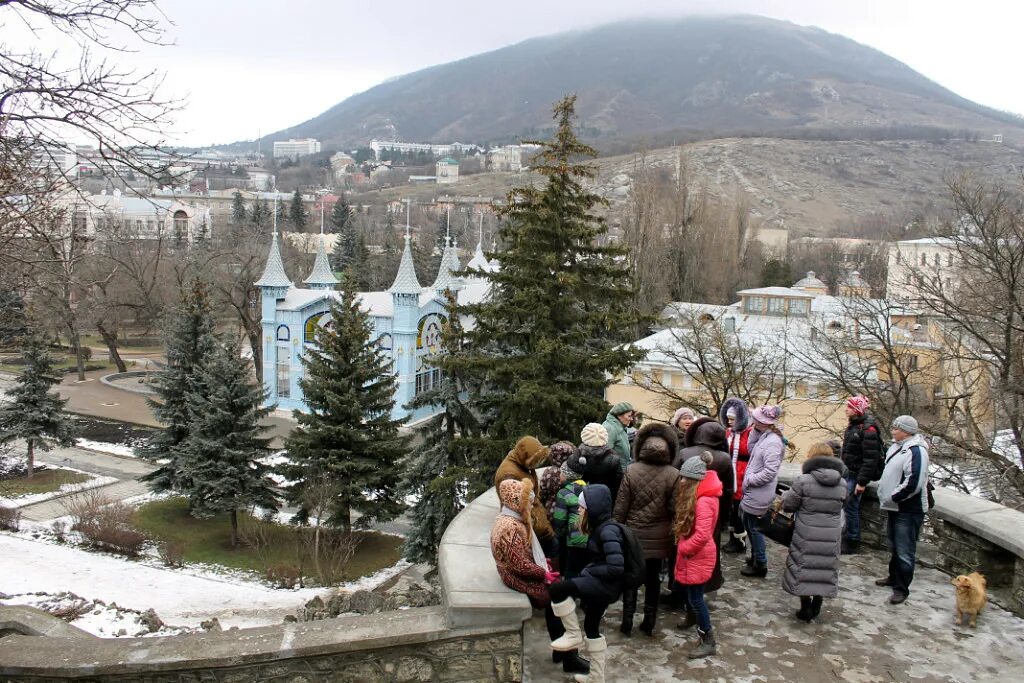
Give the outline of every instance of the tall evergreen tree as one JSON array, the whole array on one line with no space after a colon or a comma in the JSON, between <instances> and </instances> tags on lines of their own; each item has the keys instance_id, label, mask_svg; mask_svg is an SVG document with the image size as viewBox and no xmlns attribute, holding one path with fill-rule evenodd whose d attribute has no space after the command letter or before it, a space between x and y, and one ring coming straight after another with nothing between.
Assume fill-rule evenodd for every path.
<instances>
[{"instance_id":1,"label":"tall evergreen tree","mask_svg":"<svg viewBox=\"0 0 1024 683\"><path fill-rule=\"evenodd\" d=\"M232 548L238 545L238 510L253 506L276 510L278 506L268 475L269 468L259 460L268 454L269 439L261 435L269 428L259 423L270 413L270 408L263 407L267 390L250 382L249 362L241 358L237 342L218 340L197 372L193 388L187 394L187 407L190 418L189 433L177 448L187 487L183 492L189 497L191 513L198 517L207 517L226 512L230 514Z\"/></svg>"},{"instance_id":2,"label":"tall evergreen tree","mask_svg":"<svg viewBox=\"0 0 1024 683\"><path fill-rule=\"evenodd\" d=\"M254 203L249 215L249 223L258 231L270 226L272 222L272 211L266 199L262 199Z\"/></svg>"},{"instance_id":3,"label":"tall evergreen tree","mask_svg":"<svg viewBox=\"0 0 1024 683\"><path fill-rule=\"evenodd\" d=\"M404 509L398 494L399 464L406 452L406 439L397 431L404 421L391 419L396 379L390 370L390 361L371 338L371 326L351 288L345 288L330 308L331 324L317 329L314 346L309 348L303 361L305 376L300 382L309 412L294 411L298 425L290 434L285 445L290 462L281 472L295 483L287 489L287 501L299 508L297 519L304 522L309 516L306 487L327 479L338 485L338 491L329 520L330 524L351 531L353 509L361 514L361 522L392 519Z\"/></svg>"},{"instance_id":4,"label":"tall evergreen tree","mask_svg":"<svg viewBox=\"0 0 1024 683\"><path fill-rule=\"evenodd\" d=\"M0 443L9 443L18 439L26 441L26 455L27 477L33 477L35 450L50 451L53 445L69 446L74 443L75 431L72 423L63 411L68 399L60 399L60 395L52 388L61 382L53 367L53 362L43 342L34 334L29 334L22 342L25 365L13 388L9 390L8 401L0 407Z\"/></svg>"},{"instance_id":5,"label":"tall evergreen tree","mask_svg":"<svg viewBox=\"0 0 1024 683\"><path fill-rule=\"evenodd\" d=\"M247 210L241 193L237 191L233 194L232 205L232 221L235 226L240 226L245 223L247 216Z\"/></svg>"},{"instance_id":6,"label":"tall evergreen tree","mask_svg":"<svg viewBox=\"0 0 1024 683\"><path fill-rule=\"evenodd\" d=\"M491 284L490 296L478 304L460 306L457 313L475 318L475 328L467 334L468 348L450 357L448 364L485 388L474 403L487 422L489 445L476 469L490 473L513 441L523 434L532 434L544 441L575 438L583 424L602 418L608 408L603 396L611 376L626 369L642 355L626 346L642 318L631 305L632 290L624 247L597 244L606 231L605 220L594 211L605 201L582 184L596 175L595 165L579 161L597 155L594 149L578 141L573 130L575 96L569 96L554 106L555 139L543 142L532 169L546 178L544 186L518 188L509 192L499 236L506 249L499 257L501 269L483 275Z\"/></svg>"},{"instance_id":7,"label":"tall evergreen tree","mask_svg":"<svg viewBox=\"0 0 1024 683\"><path fill-rule=\"evenodd\" d=\"M441 335L441 351L434 364L442 370L441 381L433 389L418 394L407 407L414 409L429 406L440 408L441 412L420 424L416 430L421 443L409 455L402 481L402 491L417 498L411 512L412 526L405 540L405 557L411 562L426 562L437 565L437 549L445 530L465 504L469 480L473 475L470 456L480 436L480 423L466 400L465 383L458 373L445 371L444 361L448 354L460 351L464 345L464 335L458 316L451 316ZM454 298L449 296L449 309L454 308Z\"/></svg>"},{"instance_id":8,"label":"tall evergreen tree","mask_svg":"<svg viewBox=\"0 0 1024 683\"><path fill-rule=\"evenodd\" d=\"M342 195L334 204L329 221L332 230L337 236L331 258L333 270L344 273L355 259L356 239L353 212Z\"/></svg>"},{"instance_id":9,"label":"tall evergreen tree","mask_svg":"<svg viewBox=\"0 0 1024 683\"><path fill-rule=\"evenodd\" d=\"M189 289L182 292L182 298L169 323L165 336L167 362L164 369L155 373L150 384L157 397L148 401L156 417L165 427L136 450L140 457L156 461L166 459L156 470L142 477L155 492L169 491L187 491L190 486L179 445L189 436L192 418L188 402L203 390L198 384L198 372L208 358L215 344L214 327L209 296L205 283L199 278L194 278Z\"/></svg>"},{"instance_id":10,"label":"tall evergreen tree","mask_svg":"<svg viewBox=\"0 0 1024 683\"><path fill-rule=\"evenodd\" d=\"M281 201L275 201L274 214L271 215L276 216L276 222L279 230L285 230L288 225L288 209L285 202Z\"/></svg>"},{"instance_id":11,"label":"tall evergreen tree","mask_svg":"<svg viewBox=\"0 0 1024 683\"><path fill-rule=\"evenodd\" d=\"M288 219L293 230L301 233L306 231L308 222L308 214L303 204L302 197L298 189L296 189L293 194L288 210Z\"/></svg>"}]
</instances>

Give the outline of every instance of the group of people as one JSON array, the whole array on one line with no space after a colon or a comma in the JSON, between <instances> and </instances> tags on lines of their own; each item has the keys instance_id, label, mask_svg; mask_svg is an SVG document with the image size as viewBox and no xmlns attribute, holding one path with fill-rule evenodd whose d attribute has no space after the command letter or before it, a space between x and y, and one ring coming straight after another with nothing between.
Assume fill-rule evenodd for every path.
<instances>
[{"instance_id":1,"label":"group of people","mask_svg":"<svg viewBox=\"0 0 1024 683\"><path fill-rule=\"evenodd\" d=\"M597 683L605 680L607 645L600 626L607 607L622 598L621 633L632 635L641 585L645 590L639 631L652 636L662 599L685 613L679 629L696 628L697 644L688 656L695 659L715 654L717 645L705 594L723 586L721 552L750 552L740 574L753 580L768 576L768 557L763 527L767 516L777 509L794 514L794 530L782 582L785 591L801 599L796 618L809 622L819 615L824 598L837 596L840 551L856 552L859 541L859 501L867 483L877 480L880 506L889 512L889 537L893 552L887 577L875 583L893 588L891 602L898 605L909 595L917 538L926 510L927 448L912 417L902 416L891 425L895 441L885 454L873 457L873 431L878 432L864 396L846 402L850 423L842 444L815 443L792 486L777 498L778 480L784 449L780 407L766 404L750 411L742 399L728 398L716 419L680 407L669 424L653 423L640 428L630 444L629 431L636 413L628 403L614 404L603 424L588 423L581 432L579 445L561 441L548 447L530 435L519 439L494 476L501 509L491 532L491 546L499 574L506 585L527 595L535 608L543 609L554 661L581 682ZM662 573L667 569L667 592L662 594ZM632 561L642 552L642 572ZM538 481L537 469L549 465ZM584 613L581 626L576 599ZM585 644L589 661L579 655ZM719 545L726 530L729 543Z\"/></svg>"}]
</instances>

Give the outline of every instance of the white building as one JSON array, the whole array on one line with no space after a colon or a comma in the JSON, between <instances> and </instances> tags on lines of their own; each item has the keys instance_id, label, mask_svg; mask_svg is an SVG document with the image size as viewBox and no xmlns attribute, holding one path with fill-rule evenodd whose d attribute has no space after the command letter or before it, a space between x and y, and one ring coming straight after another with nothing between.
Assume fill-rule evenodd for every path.
<instances>
[{"instance_id":1,"label":"white building","mask_svg":"<svg viewBox=\"0 0 1024 683\"><path fill-rule=\"evenodd\" d=\"M458 182L459 178L459 162L449 157L439 160L436 164L436 182L439 184L453 184Z\"/></svg>"},{"instance_id":2,"label":"white building","mask_svg":"<svg viewBox=\"0 0 1024 683\"><path fill-rule=\"evenodd\" d=\"M922 239L899 241L889 250L886 292L888 298L906 302L911 302L920 298L917 284L923 275L931 280L938 276L943 285L949 289L958 279L958 270L961 266L957 261L957 252L954 240L946 237L931 237Z\"/></svg>"},{"instance_id":3,"label":"white building","mask_svg":"<svg viewBox=\"0 0 1024 683\"><path fill-rule=\"evenodd\" d=\"M273 158L297 158L321 152L321 144L318 140L311 138L304 139L290 139L286 141L275 141L273 144Z\"/></svg>"},{"instance_id":4,"label":"white building","mask_svg":"<svg viewBox=\"0 0 1024 683\"><path fill-rule=\"evenodd\" d=\"M212 215L209 208L173 199L127 196L116 190L112 194L84 195L69 193L66 200L72 227L76 233L89 239L99 238L156 240L161 239L177 242L193 242L213 235Z\"/></svg>"},{"instance_id":5,"label":"white building","mask_svg":"<svg viewBox=\"0 0 1024 683\"><path fill-rule=\"evenodd\" d=\"M438 156L446 156L458 153L463 154L481 149L476 145L456 142L446 144L416 143L393 141L385 141L373 139L370 144L371 149L379 160L381 151L391 150L403 153L416 152L426 152Z\"/></svg>"},{"instance_id":6,"label":"white building","mask_svg":"<svg viewBox=\"0 0 1024 683\"><path fill-rule=\"evenodd\" d=\"M523 148L518 145L506 145L504 146L495 148L487 152L487 166L489 170L503 172L518 172L522 170L522 158Z\"/></svg>"}]
</instances>

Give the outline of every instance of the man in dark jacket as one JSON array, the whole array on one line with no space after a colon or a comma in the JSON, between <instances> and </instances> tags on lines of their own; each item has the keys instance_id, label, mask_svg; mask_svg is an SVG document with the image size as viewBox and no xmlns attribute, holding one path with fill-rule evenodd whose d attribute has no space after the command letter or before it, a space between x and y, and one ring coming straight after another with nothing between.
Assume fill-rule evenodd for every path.
<instances>
[{"instance_id":1,"label":"man in dark jacket","mask_svg":"<svg viewBox=\"0 0 1024 683\"><path fill-rule=\"evenodd\" d=\"M853 554L859 552L861 529L860 511L862 495L868 483L875 478L875 470L882 456L883 445L880 431L876 419L869 413L870 401L866 396L854 396L847 400L845 409L849 421L844 437L842 448L842 459L847 469L845 477L848 492L845 505L845 525L842 542L842 554Z\"/></svg>"}]
</instances>

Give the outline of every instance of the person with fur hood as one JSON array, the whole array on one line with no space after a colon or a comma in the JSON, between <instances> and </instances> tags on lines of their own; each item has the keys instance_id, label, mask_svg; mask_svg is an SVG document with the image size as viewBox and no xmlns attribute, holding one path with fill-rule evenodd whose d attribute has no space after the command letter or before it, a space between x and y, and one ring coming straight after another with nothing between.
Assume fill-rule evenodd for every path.
<instances>
[{"instance_id":1,"label":"person with fur hood","mask_svg":"<svg viewBox=\"0 0 1024 683\"><path fill-rule=\"evenodd\" d=\"M740 504L751 546L750 564L741 570L741 576L763 578L767 576L767 563L766 540L760 529L761 519L766 515L775 499L779 471L781 466L784 447L781 431L777 423L781 416L781 409L774 405L764 405L752 411L753 431L750 436L750 457L742 483L743 492Z\"/></svg>"},{"instance_id":2,"label":"person with fur hood","mask_svg":"<svg viewBox=\"0 0 1024 683\"><path fill-rule=\"evenodd\" d=\"M795 513L793 538L788 553L782 584L786 592L800 598L801 606L795 615L799 620L810 622L820 614L823 598L833 598L837 595L844 502L847 495L847 488L843 476L846 469L842 461L834 457L831 445L819 441L810 447L800 475L782 497L782 511Z\"/></svg>"},{"instance_id":3,"label":"person with fur hood","mask_svg":"<svg viewBox=\"0 0 1024 683\"><path fill-rule=\"evenodd\" d=\"M615 502L614 519L634 531L643 548L645 567L643 620L639 628L648 636L652 635L655 626L661 586L661 570L664 560L672 554L671 529L674 493L678 478L678 470L671 465L678 448L675 428L668 424L652 423L641 427L633 444L633 463L628 466ZM638 595L638 588L626 588L623 597L623 610L620 631L627 636L631 634Z\"/></svg>"},{"instance_id":4,"label":"person with fur hood","mask_svg":"<svg viewBox=\"0 0 1024 683\"><path fill-rule=\"evenodd\" d=\"M716 551L712 538L717 527L722 486L715 471L707 469L712 459L709 453L686 460L680 468L680 480L677 490L674 513L673 532L677 544L674 574L677 584L685 588L688 602L696 616L697 629L700 645L687 656L692 659L706 657L716 653L716 644L709 613L704 597L704 586L711 577L716 561Z\"/></svg>"},{"instance_id":5,"label":"person with fur hood","mask_svg":"<svg viewBox=\"0 0 1024 683\"><path fill-rule=\"evenodd\" d=\"M722 492L720 500L718 522L713 538L716 550L716 564L711 578L705 586L706 593L716 591L725 583L721 567L721 535L728 527L728 515L724 513L731 508L735 483L731 459L727 451L728 447L725 430L718 421L710 417L704 416L694 421L685 434L683 446L679 451L673 465L677 470L686 460L709 453L712 459L709 468L715 472L722 484ZM689 605L685 603L686 613L682 628L688 628L696 623L696 617Z\"/></svg>"},{"instance_id":6,"label":"person with fur hood","mask_svg":"<svg viewBox=\"0 0 1024 683\"><path fill-rule=\"evenodd\" d=\"M622 530L612 519L612 499L608 488L600 484L592 484L585 487L577 502L582 510L580 524L581 530L589 535L588 548L592 558L578 577L554 582L548 588L553 613L562 620L566 633L551 643L552 650L564 652L576 650L585 642L590 659L590 672L586 675L577 674L574 678L577 683L605 683L606 669L607 641L600 632L600 623L609 605L619 599L623 589L625 566L625 543ZM573 599L578 597L583 605L584 619L582 630Z\"/></svg>"},{"instance_id":7,"label":"person with fur hood","mask_svg":"<svg viewBox=\"0 0 1024 683\"><path fill-rule=\"evenodd\" d=\"M753 429L750 419L748 406L743 400L736 397L729 397L722 405L719 414L719 421L726 429L727 452L730 456L733 470L733 480L735 484L732 503L728 510L723 509L721 515L727 516L730 529L730 538L721 551L728 553L743 553L746 548L745 540L747 535L740 507L743 492L742 485L745 472L750 456L750 439Z\"/></svg>"},{"instance_id":8,"label":"person with fur hood","mask_svg":"<svg viewBox=\"0 0 1024 683\"><path fill-rule=\"evenodd\" d=\"M533 436L524 436L517 441L513 448L506 456L495 473L494 482L495 487L499 487L502 482L509 479L520 480L525 478L530 480L534 493L538 490L538 478L535 470L547 461L550 450ZM535 496L532 518L533 529L537 534L548 556L555 556L556 552L553 529L546 510L539 497Z\"/></svg>"},{"instance_id":9,"label":"person with fur hood","mask_svg":"<svg viewBox=\"0 0 1024 683\"><path fill-rule=\"evenodd\" d=\"M532 532L530 518L534 506L535 496L532 483L527 477L521 480L506 479L497 486L501 510L492 527L490 538L491 550L500 577L505 585L511 589L526 595L534 608L544 610L546 624L550 639L555 640L564 635L565 629L553 611L547 586L558 579L558 574L551 570L536 537ZM553 662L562 663L564 672L585 672L589 670L589 664L578 656L578 647L553 655Z\"/></svg>"},{"instance_id":10,"label":"person with fur hood","mask_svg":"<svg viewBox=\"0 0 1024 683\"><path fill-rule=\"evenodd\" d=\"M608 432L604 425L597 423L588 423L581 431L581 442L576 455L570 458L570 466L572 470L579 473L582 479L591 484L607 485L615 501L622 478L619 456L610 445Z\"/></svg>"}]
</instances>

